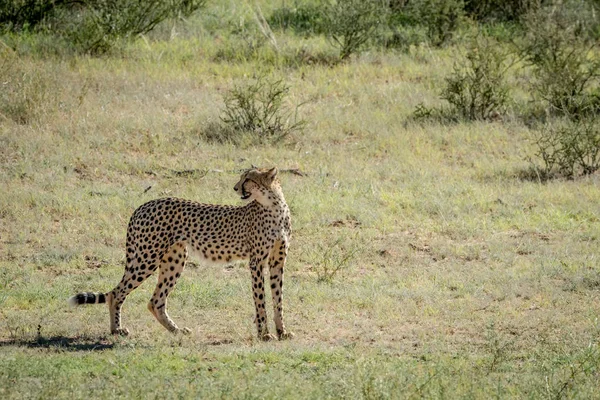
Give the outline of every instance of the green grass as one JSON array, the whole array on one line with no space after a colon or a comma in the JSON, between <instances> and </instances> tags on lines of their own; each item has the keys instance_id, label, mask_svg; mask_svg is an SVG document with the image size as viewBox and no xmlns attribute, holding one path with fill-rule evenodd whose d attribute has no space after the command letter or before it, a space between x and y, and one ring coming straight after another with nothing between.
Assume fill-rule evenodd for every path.
<instances>
[{"instance_id":1,"label":"green grass","mask_svg":"<svg viewBox=\"0 0 600 400\"><path fill-rule=\"evenodd\" d=\"M171 39L157 36L122 45L115 53L101 58L40 54L34 38L2 38L17 43L17 51L1 50L12 67L0 70L1 82L10 82L12 95L0 98L0 247L0 398L367 398L599 398L600 365L600 265L597 258L600 235L600 175L574 180L523 180L531 153L529 128L517 121L445 125L411 123L408 119L418 103L437 104L440 84L451 69L456 49L413 48L405 53L371 51L346 63L329 66L284 61L287 54L304 47L313 54L333 54L324 38L306 39L278 32L281 55L266 47L250 57L217 58L229 44L235 56L243 42L223 31L223 39L218 40L192 23ZM117 284L123 271L125 231L130 213L147 200L169 195L213 203L239 204L232 189L241 169L254 165L301 169L306 175L281 174L282 185L292 212L294 233L286 275L286 324L297 336L290 342L261 343L255 339L250 277L245 263L229 267L189 265L169 301L170 314L179 325L193 328L190 337L173 337L158 324L145 307L155 285L152 277L129 297L124 308L124 325L133 332L126 339L108 336L108 312L104 306L69 309L65 299L81 290L108 291ZM206 143L202 132L220 119L224 92L263 69L290 84L290 103L303 103L300 116L309 122L305 130L274 146ZM221 17L236 20L216 5L203 20L205 26Z\"/></svg>"}]
</instances>

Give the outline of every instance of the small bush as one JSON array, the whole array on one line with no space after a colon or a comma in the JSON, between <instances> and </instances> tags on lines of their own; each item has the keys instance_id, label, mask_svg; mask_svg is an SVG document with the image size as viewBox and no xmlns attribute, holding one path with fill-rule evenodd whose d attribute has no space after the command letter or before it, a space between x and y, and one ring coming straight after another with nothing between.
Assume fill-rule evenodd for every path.
<instances>
[{"instance_id":1,"label":"small bush","mask_svg":"<svg viewBox=\"0 0 600 400\"><path fill-rule=\"evenodd\" d=\"M464 4L463 0L416 0L408 3L406 12L415 23L422 25L426 27L429 40L433 46L442 46L451 40L454 34L459 27L464 17Z\"/></svg>"},{"instance_id":2,"label":"small bush","mask_svg":"<svg viewBox=\"0 0 600 400\"><path fill-rule=\"evenodd\" d=\"M374 39L377 28L386 21L388 9L386 2L382 0L333 0L325 6L325 13L326 31L328 36L334 45L339 48L339 55L342 60L346 59L352 54L356 53L370 40Z\"/></svg>"},{"instance_id":3,"label":"small bush","mask_svg":"<svg viewBox=\"0 0 600 400\"><path fill-rule=\"evenodd\" d=\"M34 27L56 35L66 37L80 51L92 53L99 53L104 52L112 46L118 38L128 38L149 32L158 24L166 19L181 16L188 16L203 6L207 0L106 0L80 1L57 0L51 1L29 0L9 0L6 4L0 5L0 27L4 30L17 30Z\"/></svg>"},{"instance_id":4,"label":"small bush","mask_svg":"<svg viewBox=\"0 0 600 400\"><path fill-rule=\"evenodd\" d=\"M316 248L309 254L309 261L312 266L312 271L316 272L317 281L325 283L333 283L337 275L341 273L348 268L350 264L357 255L362 250L352 237L348 236L340 236L332 240L328 240L325 242L317 244Z\"/></svg>"},{"instance_id":5,"label":"small bush","mask_svg":"<svg viewBox=\"0 0 600 400\"><path fill-rule=\"evenodd\" d=\"M600 123L596 120L577 120L565 119L555 123L550 123L534 133L533 141L536 148L535 156L542 160L543 164L541 170L543 177L550 177L557 174L570 178L580 175L587 175L596 172L600 167Z\"/></svg>"},{"instance_id":6,"label":"small bush","mask_svg":"<svg viewBox=\"0 0 600 400\"><path fill-rule=\"evenodd\" d=\"M293 7L285 6L278 9L274 10L268 20L270 26L276 29L280 29L285 30L289 29L298 34L309 35L316 35L326 33L326 28L323 7L315 5L299 3L295 1Z\"/></svg>"},{"instance_id":7,"label":"small bush","mask_svg":"<svg viewBox=\"0 0 600 400\"><path fill-rule=\"evenodd\" d=\"M379 35L378 42L384 47L390 49L408 50L412 46L416 46L422 43L426 43L428 40L427 31L422 26L416 25L409 25L394 23L391 20L386 31Z\"/></svg>"},{"instance_id":8,"label":"small bush","mask_svg":"<svg viewBox=\"0 0 600 400\"><path fill-rule=\"evenodd\" d=\"M262 76L243 86L236 86L224 96L225 107L221 116L223 140L234 141L245 135L251 135L257 142L277 142L291 133L303 129L305 121L299 120L297 115L298 105L293 112L286 107L285 101L290 89L282 80L274 80Z\"/></svg>"},{"instance_id":9,"label":"small bush","mask_svg":"<svg viewBox=\"0 0 600 400\"><path fill-rule=\"evenodd\" d=\"M465 10L467 14L477 21L499 21L503 22L518 21L525 15L540 8L543 0L465 0Z\"/></svg>"},{"instance_id":10,"label":"small bush","mask_svg":"<svg viewBox=\"0 0 600 400\"><path fill-rule=\"evenodd\" d=\"M409 5L412 3L407 0L389 0L389 8L386 28L379 33L378 42L386 48L391 48L405 50L413 45L428 42L428 31L426 27L419 22L418 17L415 12L416 8Z\"/></svg>"},{"instance_id":11,"label":"small bush","mask_svg":"<svg viewBox=\"0 0 600 400\"><path fill-rule=\"evenodd\" d=\"M447 107L427 107L424 103L419 103L416 107L414 111L408 120L412 120L418 122L432 122L436 123L443 124L455 123L459 121L459 118L454 110Z\"/></svg>"},{"instance_id":12,"label":"small bush","mask_svg":"<svg viewBox=\"0 0 600 400\"><path fill-rule=\"evenodd\" d=\"M462 119L471 120L487 120L496 118L503 114L509 99L509 90L506 80L508 71L511 66L509 62L509 51L505 50L495 41L489 38L480 37L472 42L464 59L455 63L453 71L445 80L446 84L439 96L449 103L451 107L430 108L420 103L412 114L412 119L419 121L431 120L441 123L457 122Z\"/></svg>"},{"instance_id":13,"label":"small bush","mask_svg":"<svg viewBox=\"0 0 600 400\"><path fill-rule=\"evenodd\" d=\"M205 0L108 0L95 0L92 7L83 8L70 13L70 18L66 16L63 21L69 18L69 22L65 24L67 35L77 46L87 52L100 53L107 51L120 38L129 38L149 32L159 23L169 18L189 15L204 5Z\"/></svg>"},{"instance_id":14,"label":"small bush","mask_svg":"<svg viewBox=\"0 0 600 400\"><path fill-rule=\"evenodd\" d=\"M446 78L446 85L441 94L441 98L449 102L457 114L468 120L484 120L503 113L508 99L508 87L506 83L506 76L509 65L507 61L507 52L502 50L498 43L490 40L479 38L468 52L464 61L456 63L452 74Z\"/></svg>"},{"instance_id":15,"label":"small bush","mask_svg":"<svg viewBox=\"0 0 600 400\"><path fill-rule=\"evenodd\" d=\"M5 0L0 5L0 31L7 31L20 30L26 28L31 28L37 26L56 8L68 2L65 0L56 0L52 1L44 0Z\"/></svg>"},{"instance_id":16,"label":"small bush","mask_svg":"<svg viewBox=\"0 0 600 400\"><path fill-rule=\"evenodd\" d=\"M593 13L591 8L580 1L576 7L564 5L541 9L527 16L525 23L527 34L520 50L526 62L533 67L534 80L532 87L535 96L550 112L568 115L578 118L584 114L596 113L600 107L600 103L593 91L600 83L600 61L596 55L598 45L592 34L594 23L586 16Z\"/></svg>"}]
</instances>

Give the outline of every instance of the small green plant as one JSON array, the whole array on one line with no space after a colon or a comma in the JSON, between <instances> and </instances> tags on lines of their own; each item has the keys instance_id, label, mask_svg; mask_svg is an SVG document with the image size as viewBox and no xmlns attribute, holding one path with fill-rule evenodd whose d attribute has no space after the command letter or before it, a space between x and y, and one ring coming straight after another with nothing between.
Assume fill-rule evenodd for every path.
<instances>
[{"instance_id":1,"label":"small green plant","mask_svg":"<svg viewBox=\"0 0 600 400\"><path fill-rule=\"evenodd\" d=\"M505 339L497 328L494 322L493 322L488 325L486 333L486 341L485 346L489 353L490 359L488 368L489 372L495 372L500 365L508 360L508 354L511 350L514 343L510 340Z\"/></svg>"},{"instance_id":2,"label":"small green plant","mask_svg":"<svg viewBox=\"0 0 600 400\"><path fill-rule=\"evenodd\" d=\"M290 88L281 80L271 79L265 76L261 76L256 79L242 86L236 86L224 96L225 107L220 118L223 125L224 140L234 141L241 136L249 134L259 142L277 142L293 132L303 129L306 121L298 119L298 105L294 111L289 110L285 103Z\"/></svg>"},{"instance_id":3,"label":"small green plant","mask_svg":"<svg viewBox=\"0 0 600 400\"><path fill-rule=\"evenodd\" d=\"M427 107L424 103L419 103L416 107L409 119L419 122L426 122L426 121L439 123L441 124L454 123L458 122L459 118L454 110L447 107Z\"/></svg>"},{"instance_id":4,"label":"small green plant","mask_svg":"<svg viewBox=\"0 0 600 400\"><path fill-rule=\"evenodd\" d=\"M578 118L585 114L596 113L600 107L599 97L593 92L600 82L600 61L596 55L598 45L592 34L595 25L586 17L593 10L581 2L576 6L564 4L543 8L529 14L525 19L526 35L520 50L525 61L533 67L534 82L532 88L536 98L551 113L568 115Z\"/></svg>"},{"instance_id":5,"label":"small green plant","mask_svg":"<svg viewBox=\"0 0 600 400\"><path fill-rule=\"evenodd\" d=\"M349 266L351 262L356 256L360 249L357 244L352 242L348 237L341 236L334 240L324 243L319 243L316 250L310 256L312 266L313 270L316 274L318 282L332 283L337 275Z\"/></svg>"},{"instance_id":6,"label":"small green plant","mask_svg":"<svg viewBox=\"0 0 600 400\"><path fill-rule=\"evenodd\" d=\"M340 59L345 60L351 55L358 52L367 42L375 37L376 30L382 23L386 21L388 9L386 2L382 0L333 0L325 6L326 31L328 36L334 45L339 48L339 55Z\"/></svg>"},{"instance_id":7,"label":"small green plant","mask_svg":"<svg viewBox=\"0 0 600 400\"><path fill-rule=\"evenodd\" d=\"M472 46L466 55L465 60L455 64L453 72L446 80L446 85L441 94L441 98L449 102L457 114L468 120L484 120L503 113L509 98L509 91L506 82L506 74L510 66L507 61L508 55L495 41L479 38Z\"/></svg>"},{"instance_id":8,"label":"small green plant","mask_svg":"<svg viewBox=\"0 0 600 400\"><path fill-rule=\"evenodd\" d=\"M596 331L593 339L584 349L568 355L562 354L552 363L560 368L555 371L549 376L546 377L545 394L546 398L559 399L575 397L573 392L577 392L573 389L582 377L597 375L598 367L598 362L600 359L600 354L598 346L598 334ZM569 363L564 363L566 358Z\"/></svg>"},{"instance_id":9,"label":"small green plant","mask_svg":"<svg viewBox=\"0 0 600 400\"><path fill-rule=\"evenodd\" d=\"M570 178L580 175L587 175L596 172L600 167L600 125L597 120L575 120L566 118L556 123L548 123L538 131L534 132L533 140L536 150L535 156L543 161L541 171L544 178L558 174Z\"/></svg>"}]
</instances>

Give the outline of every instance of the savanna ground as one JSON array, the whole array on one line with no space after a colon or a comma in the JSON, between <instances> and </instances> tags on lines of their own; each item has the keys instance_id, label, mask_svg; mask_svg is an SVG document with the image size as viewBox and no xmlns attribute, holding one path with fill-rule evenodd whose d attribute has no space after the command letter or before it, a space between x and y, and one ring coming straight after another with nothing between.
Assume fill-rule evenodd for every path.
<instances>
[{"instance_id":1,"label":"savanna ground","mask_svg":"<svg viewBox=\"0 0 600 400\"><path fill-rule=\"evenodd\" d=\"M417 46L403 52L369 51L331 67L303 61L295 65L273 62L269 51L246 60L237 39L191 27L164 26L153 36L139 39L112 54L99 57L38 55L22 37L14 51L0 43L6 79L20 77L23 118L0 117L0 388L3 399L50 398L493 398L600 398L600 268L598 260L600 233L600 177L597 173L577 180L557 179L541 182L530 175L530 129L517 119L449 124L411 122L410 116L419 103L439 104L439 87L452 67L457 49ZM211 203L240 204L232 189L240 172L251 164L301 170L303 176L283 171L280 177L293 217L294 236L288 260L284 301L286 324L297 336L291 341L262 343L255 339L250 279L246 263L214 267L191 262L169 300L170 314L179 325L193 328L190 336L170 336L145 308L155 285L152 277L127 298L122 321L132 332L129 337L109 336L106 306L67 308L66 298L80 291L108 291L117 284L123 272L125 231L129 216L141 203L161 196L176 196ZM290 87L289 103L298 105L307 127L276 144L227 144L206 140L206 131L219 122L224 92L260 71L283 79ZM325 40L277 33L278 46L289 53L333 51ZM205 26L220 20L252 19L247 7L232 4L210 6L200 18ZM515 76L510 84L518 94L527 76Z\"/></svg>"}]
</instances>

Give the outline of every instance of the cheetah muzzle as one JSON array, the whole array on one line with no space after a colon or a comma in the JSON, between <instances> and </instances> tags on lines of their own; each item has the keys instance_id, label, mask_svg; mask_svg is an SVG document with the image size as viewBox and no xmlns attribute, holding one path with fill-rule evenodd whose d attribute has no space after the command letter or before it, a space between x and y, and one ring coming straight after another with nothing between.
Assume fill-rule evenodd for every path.
<instances>
[{"instance_id":1,"label":"cheetah muzzle","mask_svg":"<svg viewBox=\"0 0 600 400\"><path fill-rule=\"evenodd\" d=\"M120 283L109 293L80 293L70 298L69 302L74 305L108 303L111 333L125 335L130 332L121 326L121 310L127 296L158 269L158 281L147 308L169 332L186 334L191 332L189 328L179 328L167 314L167 299L183 271L190 252L205 260L218 263L227 263L241 259L248 259L251 273L256 325L259 340L270 340L275 337L268 332L265 296L264 270L268 266L277 338L281 340L293 337L293 333L286 330L283 320L283 283L284 269L291 237L291 218L277 175L277 169L259 169L253 168L243 173L233 189L247 202L244 206L211 205L175 198L166 198L153 200L142 205L133 214L128 224L126 246L126 268Z\"/></svg>"}]
</instances>

